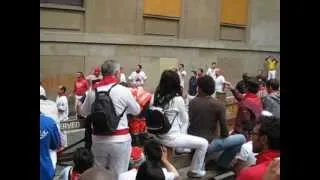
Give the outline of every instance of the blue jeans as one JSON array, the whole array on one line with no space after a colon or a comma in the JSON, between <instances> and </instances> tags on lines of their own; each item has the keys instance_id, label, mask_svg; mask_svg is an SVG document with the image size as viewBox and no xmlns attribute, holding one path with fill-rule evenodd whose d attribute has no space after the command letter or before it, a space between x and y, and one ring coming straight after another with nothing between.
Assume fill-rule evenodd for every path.
<instances>
[{"instance_id":1,"label":"blue jeans","mask_svg":"<svg viewBox=\"0 0 320 180\"><path fill-rule=\"evenodd\" d=\"M212 155L220 151L223 151L217 162L218 166L225 168L227 168L230 166L229 165L237 153L240 152L242 144L244 144L246 141L246 137L241 134L234 134L236 135L231 135L225 138L217 138L213 139L211 143L208 147L207 153L206 155L207 157Z\"/></svg>"}]
</instances>

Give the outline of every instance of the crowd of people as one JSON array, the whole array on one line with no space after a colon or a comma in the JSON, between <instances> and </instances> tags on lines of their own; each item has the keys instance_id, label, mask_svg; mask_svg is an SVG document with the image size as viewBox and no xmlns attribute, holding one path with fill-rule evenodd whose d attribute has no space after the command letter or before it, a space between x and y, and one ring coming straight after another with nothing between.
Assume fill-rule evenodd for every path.
<instances>
[{"instance_id":1,"label":"crowd of people","mask_svg":"<svg viewBox=\"0 0 320 180\"><path fill-rule=\"evenodd\" d=\"M72 179L117 179L121 180L164 179L179 179L180 175L168 156L168 148L175 150L179 153L188 153L193 155L187 177L200 178L205 176L207 170L206 165L214 159L216 170L221 173L229 171L235 172L237 180L280 179L280 87L279 82L275 77L275 68L279 61L271 56L266 58L266 63L269 70L267 78L262 72L255 76L250 76L245 72L241 81L234 87L231 83L226 81L221 69L217 68L215 61L205 74L203 68L193 71L189 81L189 90L185 89L185 80L187 73L184 69L184 64L179 64L177 68L167 69L162 72L159 83L152 95L148 94L139 96L132 89L142 89L147 77L142 70L142 64L137 65L137 69L129 75L127 83L122 67L116 60L106 60L99 68L95 68L89 76L85 77L82 72L78 72L73 92L76 100L75 109L78 117L86 118L86 133L89 137L90 145L76 150L73 159L73 166L66 167L58 177L63 180ZM55 175L57 151L67 145L65 134L60 131L59 122L68 120L68 100L65 86L59 86L56 102L52 101L47 98L45 90L40 81L40 174L41 180L52 180ZM238 111L236 115L234 129L227 130L226 107L215 99L215 95L230 91L238 102ZM133 138L130 124L133 117L137 119L142 133L143 143L139 143L139 148ZM141 97L145 98L142 105Z\"/></svg>"}]
</instances>

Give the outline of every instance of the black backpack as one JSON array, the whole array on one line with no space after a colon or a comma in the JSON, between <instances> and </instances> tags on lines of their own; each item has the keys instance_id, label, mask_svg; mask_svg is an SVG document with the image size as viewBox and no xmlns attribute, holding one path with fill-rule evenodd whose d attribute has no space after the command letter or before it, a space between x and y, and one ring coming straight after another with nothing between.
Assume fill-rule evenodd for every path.
<instances>
[{"instance_id":1,"label":"black backpack","mask_svg":"<svg viewBox=\"0 0 320 180\"><path fill-rule=\"evenodd\" d=\"M117 83L113 85L112 85L108 91L107 92L103 91L98 92L96 88L95 93L95 100L92 106L90 117L88 118L90 126L92 124L94 134L108 135L112 133L113 131L117 129L119 122L127 108L127 106L121 114L117 116L112 100L109 94L112 88L117 85Z\"/></svg>"},{"instance_id":2,"label":"black backpack","mask_svg":"<svg viewBox=\"0 0 320 180\"><path fill-rule=\"evenodd\" d=\"M179 113L176 113L174 118L172 121L172 123L170 123L168 119L167 114L163 108L162 107L158 107L152 106L147 110L146 117L147 131L152 134L159 135L165 134L168 133L172 126L178 114Z\"/></svg>"}]
</instances>

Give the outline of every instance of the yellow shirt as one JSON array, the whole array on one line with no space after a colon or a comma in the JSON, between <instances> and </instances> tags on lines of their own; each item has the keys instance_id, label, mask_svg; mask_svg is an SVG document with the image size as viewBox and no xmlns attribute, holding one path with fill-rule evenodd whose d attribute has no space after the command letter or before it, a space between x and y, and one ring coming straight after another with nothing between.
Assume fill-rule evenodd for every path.
<instances>
[{"instance_id":1,"label":"yellow shirt","mask_svg":"<svg viewBox=\"0 0 320 180\"><path fill-rule=\"evenodd\" d=\"M276 61L271 60L273 59L268 59L266 62L267 67L269 71L276 70L278 62Z\"/></svg>"}]
</instances>

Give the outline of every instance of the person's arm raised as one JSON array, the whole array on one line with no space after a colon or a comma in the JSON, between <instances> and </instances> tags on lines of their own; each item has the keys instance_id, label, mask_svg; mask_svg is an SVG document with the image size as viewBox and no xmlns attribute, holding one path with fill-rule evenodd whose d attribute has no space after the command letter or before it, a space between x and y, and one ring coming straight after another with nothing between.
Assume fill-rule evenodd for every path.
<instances>
[{"instance_id":1,"label":"person's arm raised","mask_svg":"<svg viewBox=\"0 0 320 180\"><path fill-rule=\"evenodd\" d=\"M162 155L161 160L163 163L165 167L168 171L173 173L175 177L176 180L179 176L180 176L178 172L174 166L168 161L167 156L167 150L166 148L162 146Z\"/></svg>"},{"instance_id":2,"label":"person's arm raised","mask_svg":"<svg viewBox=\"0 0 320 180\"><path fill-rule=\"evenodd\" d=\"M226 88L230 90L235 98L238 100L236 101L241 101L243 99L243 95L237 90L236 90L230 82L225 81L225 84Z\"/></svg>"}]
</instances>

